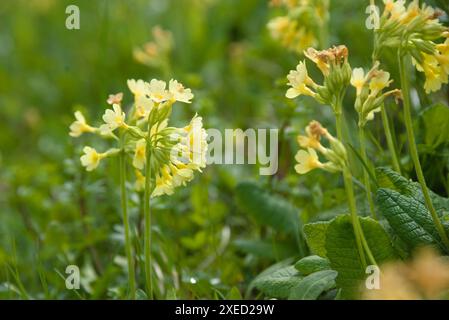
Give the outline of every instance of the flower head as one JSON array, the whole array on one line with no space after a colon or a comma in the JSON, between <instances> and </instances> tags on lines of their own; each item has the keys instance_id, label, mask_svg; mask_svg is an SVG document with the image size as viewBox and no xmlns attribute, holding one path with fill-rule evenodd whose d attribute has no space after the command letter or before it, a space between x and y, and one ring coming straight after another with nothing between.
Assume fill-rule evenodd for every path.
<instances>
[{"instance_id":1,"label":"flower head","mask_svg":"<svg viewBox=\"0 0 449 320\"><path fill-rule=\"evenodd\" d=\"M92 171L97 168L100 162L100 160L104 158L104 156L102 153L98 153L94 148L87 146L83 148L84 155L80 156L81 163L86 169L88 171Z\"/></svg>"},{"instance_id":2,"label":"flower head","mask_svg":"<svg viewBox=\"0 0 449 320\"><path fill-rule=\"evenodd\" d=\"M308 87L309 86L315 87L317 85L313 81L308 75L307 68L304 61L300 61L295 70L291 70L287 77L288 81L288 85L292 87L286 91L286 97L290 99L294 99L300 95L305 95L314 97L317 94Z\"/></svg>"},{"instance_id":3,"label":"flower head","mask_svg":"<svg viewBox=\"0 0 449 320\"><path fill-rule=\"evenodd\" d=\"M75 115L76 121L73 122L70 126L70 131L69 135L73 137L78 137L82 135L84 133L90 132L94 132L95 128L92 127L87 124L85 119L83 115L80 111L76 111L74 115Z\"/></svg>"},{"instance_id":4,"label":"flower head","mask_svg":"<svg viewBox=\"0 0 449 320\"><path fill-rule=\"evenodd\" d=\"M120 92L116 94L110 94L107 100L107 103L111 105L116 104L121 104L121 102L123 98L123 94L124 93Z\"/></svg>"},{"instance_id":5,"label":"flower head","mask_svg":"<svg viewBox=\"0 0 449 320\"><path fill-rule=\"evenodd\" d=\"M120 105L116 104L113 105L113 110L109 109L106 110L104 116L103 114L103 119L106 124L111 131L121 127L126 127L125 118L125 114L121 109Z\"/></svg>"},{"instance_id":6,"label":"flower head","mask_svg":"<svg viewBox=\"0 0 449 320\"><path fill-rule=\"evenodd\" d=\"M356 88L357 95L358 97L361 93L366 81L364 72L363 68L354 68L353 71L351 79L351 85Z\"/></svg>"},{"instance_id":7,"label":"flower head","mask_svg":"<svg viewBox=\"0 0 449 320\"><path fill-rule=\"evenodd\" d=\"M161 80L153 79L152 79L149 84L146 84L146 89L150 98L156 103L161 103L165 101L169 100L170 96L167 90L166 89L166 82Z\"/></svg>"},{"instance_id":8,"label":"flower head","mask_svg":"<svg viewBox=\"0 0 449 320\"><path fill-rule=\"evenodd\" d=\"M133 161L133 166L138 169L142 170L144 168L146 159L146 141L145 139L141 139L136 142L135 151Z\"/></svg>"},{"instance_id":9,"label":"flower head","mask_svg":"<svg viewBox=\"0 0 449 320\"><path fill-rule=\"evenodd\" d=\"M169 93L171 94L172 100L187 103L191 103L190 99L193 99L194 95L192 94L191 89L186 88L180 83L176 80L172 79L169 82Z\"/></svg>"},{"instance_id":10,"label":"flower head","mask_svg":"<svg viewBox=\"0 0 449 320\"><path fill-rule=\"evenodd\" d=\"M308 148L307 151L303 150L299 150L296 155L295 158L298 163L295 167L296 172L300 174L304 174L309 172L317 168L323 167L323 164L319 161L318 156L315 150L311 148Z\"/></svg>"}]
</instances>

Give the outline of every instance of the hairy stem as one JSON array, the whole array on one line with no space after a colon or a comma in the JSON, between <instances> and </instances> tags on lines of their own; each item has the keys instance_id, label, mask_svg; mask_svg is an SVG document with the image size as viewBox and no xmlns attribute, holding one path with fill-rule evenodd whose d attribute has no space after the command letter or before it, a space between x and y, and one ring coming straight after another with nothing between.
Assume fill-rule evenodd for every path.
<instances>
[{"instance_id":1,"label":"hairy stem","mask_svg":"<svg viewBox=\"0 0 449 320\"><path fill-rule=\"evenodd\" d=\"M152 301L153 297L152 272L151 259L151 209L150 205L151 185L151 155L152 155L150 142L147 142L146 149L145 179L144 204L144 222L145 226L144 231L144 245L145 267L145 275L147 291L147 295Z\"/></svg>"},{"instance_id":2,"label":"hairy stem","mask_svg":"<svg viewBox=\"0 0 449 320\"><path fill-rule=\"evenodd\" d=\"M128 269L128 277L130 298L135 299L136 286L135 283L135 278L134 261L132 255L132 245L130 237L130 230L127 203L126 178L126 154L124 150L124 134L122 134L121 140L121 144L122 150L119 157L120 165L120 180L121 202L122 211L124 227L125 239L125 248L127 257Z\"/></svg>"},{"instance_id":3,"label":"hairy stem","mask_svg":"<svg viewBox=\"0 0 449 320\"><path fill-rule=\"evenodd\" d=\"M353 187L352 176L347 166L345 166L343 170L343 174L344 182L348 200L349 206L355 238L357 247L362 264L365 269L367 265L366 260L365 253L363 249L361 228L359 222L357 212L356 204ZM343 136L341 114L341 107L339 107L335 113L336 118L337 138L341 141L343 141Z\"/></svg>"},{"instance_id":4,"label":"hairy stem","mask_svg":"<svg viewBox=\"0 0 449 320\"><path fill-rule=\"evenodd\" d=\"M401 174L401 170L400 163L398 159L398 153L397 153L394 141L390 127L388 115L384 105L383 103L381 106L381 111L382 121L387 141L388 149L389 149L392 161L393 169L400 174Z\"/></svg>"},{"instance_id":5,"label":"hairy stem","mask_svg":"<svg viewBox=\"0 0 449 320\"><path fill-rule=\"evenodd\" d=\"M363 167L363 180L366 193L371 215L373 218L377 220L376 212L375 211L374 200L373 200L369 174L367 168ZM360 150L361 156L366 166L369 166L369 161L367 156L365 140L365 129L363 126L359 126L358 132L359 130Z\"/></svg>"},{"instance_id":6,"label":"hairy stem","mask_svg":"<svg viewBox=\"0 0 449 320\"><path fill-rule=\"evenodd\" d=\"M409 85L405 65L406 54L403 54L400 49L398 52L398 60L403 97L404 107L404 119L406 127L410 153L415 167L415 171L419 182L421 186L423 195L425 200L426 206L431 215L436 228L440 237L447 249L449 249L449 239L438 216L431 199L430 195L422 169L419 158L413 128L411 112L411 105Z\"/></svg>"}]
</instances>

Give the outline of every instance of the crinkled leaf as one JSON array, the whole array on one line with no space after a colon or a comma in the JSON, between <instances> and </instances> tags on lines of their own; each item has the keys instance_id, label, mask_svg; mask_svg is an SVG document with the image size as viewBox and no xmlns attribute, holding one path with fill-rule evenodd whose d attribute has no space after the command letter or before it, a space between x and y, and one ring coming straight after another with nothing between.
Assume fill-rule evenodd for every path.
<instances>
[{"instance_id":1,"label":"crinkled leaf","mask_svg":"<svg viewBox=\"0 0 449 320\"><path fill-rule=\"evenodd\" d=\"M289 295L292 288L297 286L303 278L297 270L292 266L288 266L273 271L268 273L265 272L257 277L253 282L252 285L269 297L278 298L288 298Z\"/></svg>"},{"instance_id":2,"label":"crinkled leaf","mask_svg":"<svg viewBox=\"0 0 449 320\"><path fill-rule=\"evenodd\" d=\"M394 190L398 192L403 195L413 198L418 201L425 206L425 201L420 184L407 179L391 169L383 167L376 168L376 174L378 181L379 187ZM449 212L449 199L440 196L429 189L430 195L433 203L438 214L441 216L448 212Z\"/></svg>"},{"instance_id":3,"label":"crinkled leaf","mask_svg":"<svg viewBox=\"0 0 449 320\"><path fill-rule=\"evenodd\" d=\"M328 260L328 259L315 255L305 257L300 260L295 264L295 268L302 274L304 275L308 275L319 271L328 270L330 269L330 264Z\"/></svg>"},{"instance_id":4,"label":"crinkled leaf","mask_svg":"<svg viewBox=\"0 0 449 320\"><path fill-rule=\"evenodd\" d=\"M306 224L304 227L304 232L306 239L308 245L312 252L322 257L326 257L326 253L325 242L327 229L330 223L329 221L324 221L322 222L318 222Z\"/></svg>"},{"instance_id":5,"label":"crinkled leaf","mask_svg":"<svg viewBox=\"0 0 449 320\"><path fill-rule=\"evenodd\" d=\"M402 240L412 247L423 245L432 245L436 244L442 247L440 238L434 224L432 218L425 205L411 197L403 195L396 191L382 188L377 191L377 202L382 213L394 230Z\"/></svg>"},{"instance_id":6,"label":"crinkled leaf","mask_svg":"<svg viewBox=\"0 0 449 320\"><path fill-rule=\"evenodd\" d=\"M350 215L344 215L334 219L329 226L326 235L326 246L327 256L330 262L332 269L338 272L336 281L338 287L342 289L341 293L341 297L345 299L354 299L359 297L362 284L366 277L365 271L361 262L357 247ZM396 257L395 251L387 234L380 224L371 218L359 218L366 240L377 263L381 264Z\"/></svg>"},{"instance_id":7,"label":"crinkled leaf","mask_svg":"<svg viewBox=\"0 0 449 320\"><path fill-rule=\"evenodd\" d=\"M291 300L314 300L318 298L322 293L331 289L336 286L335 279L337 276L337 272L333 270L323 270L311 274L304 278L296 287L292 288L289 298Z\"/></svg>"}]
</instances>

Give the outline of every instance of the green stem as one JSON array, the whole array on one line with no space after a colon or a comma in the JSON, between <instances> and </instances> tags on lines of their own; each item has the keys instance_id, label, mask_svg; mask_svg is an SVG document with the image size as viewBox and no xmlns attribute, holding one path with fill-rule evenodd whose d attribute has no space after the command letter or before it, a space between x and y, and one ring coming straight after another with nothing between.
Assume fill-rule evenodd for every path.
<instances>
[{"instance_id":1,"label":"green stem","mask_svg":"<svg viewBox=\"0 0 449 320\"><path fill-rule=\"evenodd\" d=\"M361 229L359 225L359 221L357 213L356 202L354 196L352 177L350 171L346 165L343 170L343 175L346 192L347 194L350 211L357 249L359 253L360 259L364 268L367 266L365 254L363 249ZM341 141L343 141L343 136L341 116L341 107L337 107L335 114L336 118L337 138Z\"/></svg>"},{"instance_id":2,"label":"green stem","mask_svg":"<svg viewBox=\"0 0 449 320\"><path fill-rule=\"evenodd\" d=\"M152 271L151 260L151 209L150 205L151 187L151 146L150 142L147 142L146 147L145 181L144 202L144 221L145 225L144 232L144 245L145 267L145 275L147 291L147 296L153 301Z\"/></svg>"},{"instance_id":3,"label":"green stem","mask_svg":"<svg viewBox=\"0 0 449 320\"><path fill-rule=\"evenodd\" d=\"M405 65L406 54L403 54L400 49L398 52L398 59L400 75L404 106L404 117L409 145L410 153L414 164L417 177L421 186L427 209L429 210L436 228L446 248L449 249L449 239L433 205L420 162L414 134L411 112L411 106L409 85Z\"/></svg>"},{"instance_id":4,"label":"green stem","mask_svg":"<svg viewBox=\"0 0 449 320\"><path fill-rule=\"evenodd\" d=\"M387 141L388 148L390 152L393 166L394 170L400 174L401 174L401 169L394 141L390 127L387 111L386 110L384 104L382 104L381 107L381 111L382 121Z\"/></svg>"},{"instance_id":5,"label":"green stem","mask_svg":"<svg viewBox=\"0 0 449 320\"><path fill-rule=\"evenodd\" d=\"M373 200L369 174L367 169L364 166L363 171L363 175L364 185L369 205L370 211L372 217L377 220L376 212L375 211L374 200ZM368 165L369 167L369 161L367 156L365 140L365 129L363 126L359 126L358 132L359 130L360 150L362 159L367 167Z\"/></svg>"},{"instance_id":6,"label":"green stem","mask_svg":"<svg viewBox=\"0 0 449 320\"><path fill-rule=\"evenodd\" d=\"M130 237L130 230L128 213L127 202L126 179L126 154L124 150L124 132L121 138L121 146L122 148L119 159L120 163L120 180L121 202L122 211L124 227L125 239L125 248L127 257L128 269L128 278L130 294L130 298L134 300L135 296L136 289L135 280L134 261L132 255L132 245Z\"/></svg>"}]
</instances>

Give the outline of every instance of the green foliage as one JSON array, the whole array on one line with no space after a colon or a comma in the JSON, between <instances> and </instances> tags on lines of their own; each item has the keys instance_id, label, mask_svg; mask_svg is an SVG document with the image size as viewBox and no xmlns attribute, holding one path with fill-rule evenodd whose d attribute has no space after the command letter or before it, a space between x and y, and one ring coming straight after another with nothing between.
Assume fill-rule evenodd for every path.
<instances>
[{"instance_id":1,"label":"green foliage","mask_svg":"<svg viewBox=\"0 0 449 320\"><path fill-rule=\"evenodd\" d=\"M314 253L322 257L326 257L326 250L325 246L326 240L326 233L329 226L330 222L326 221L320 221L322 222L309 223L304 226L304 231L306 238L306 240L309 246Z\"/></svg>"},{"instance_id":2,"label":"green foliage","mask_svg":"<svg viewBox=\"0 0 449 320\"><path fill-rule=\"evenodd\" d=\"M445 105L441 104L437 104L426 109L422 112L421 117L423 123L424 137L424 141L426 145L436 149L442 144L447 144L449 140L449 107Z\"/></svg>"},{"instance_id":3,"label":"green foliage","mask_svg":"<svg viewBox=\"0 0 449 320\"><path fill-rule=\"evenodd\" d=\"M279 231L293 234L297 234L300 228L299 221L299 211L281 197L272 195L267 191L254 183L247 182L239 184L236 188L236 201L241 210L253 217L259 224L269 226Z\"/></svg>"},{"instance_id":4,"label":"green foliage","mask_svg":"<svg viewBox=\"0 0 449 320\"><path fill-rule=\"evenodd\" d=\"M295 268L302 274L305 275L309 275L315 272L326 270L330 269L330 265L328 260L319 256L317 256L313 255L313 256L304 257L295 264Z\"/></svg>"},{"instance_id":5,"label":"green foliage","mask_svg":"<svg viewBox=\"0 0 449 320\"><path fill-rule=\"evenodd\" d=\"M311 274L307 276L295 287L290 291L289 299L294 300L314 300L318 298L322 293L336 287L335 279L337 276L337 272L332 270L323 270Z\"/></svg>"},{"instance_id":6,"label":"green foliage","mask_svg":"<svg viewBox=\"0 0 449 320\"><path fill-rule=\"evenodd\" d=\"M341 298L353 299L359 297L361 286L366 277L365 270L361 262L359 254L356 249L356 242L350 217L347 214L336 218L330 223L326 233L326 252L332 269L338 272L336 283L341 290ZM359 218L367 242L377 263L380 264L397 257L391 243L390 239L380 224L371 218Z\"/></svg>"},{"instance_id":7,"label":"green foliage","mask_svg":"<svg viewBox=\"0 0 449 320\"><path fill-rule=\"evenodd\" d=\"M252 285L269 297L278 298L284 299L289 297L291 290L299 284L304 277L296 270L294 266L281 266L283 267L269 269L264 272L258 276L253 280Z\"/></svg>"}]
</instances>

